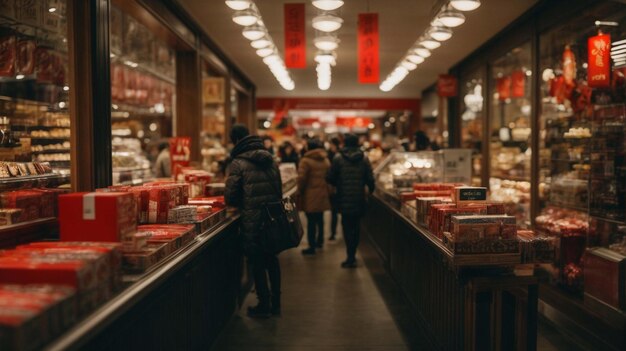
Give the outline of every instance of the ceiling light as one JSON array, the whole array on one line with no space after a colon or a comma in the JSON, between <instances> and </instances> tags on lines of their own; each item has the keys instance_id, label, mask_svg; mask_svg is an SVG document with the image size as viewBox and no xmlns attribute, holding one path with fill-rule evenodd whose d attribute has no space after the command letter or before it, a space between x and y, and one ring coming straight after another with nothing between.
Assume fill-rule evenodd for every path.
<instances>
[{"instance_id":1,"label":"ceiling light","mask_svg":"<svg viewBox=\"0 0 626 351\"><path fill-rule=\"evenodd\" d=\"M420 45L413 48L413 52L414 52L418 55L424 58L427 58L431 56L431 51L426 48Z\"/></svg>"},{"instance_id":2,"label":"ceiling light","mask_svg":"<svg viewBox=\"0 0 626 351\"><path fill-rule=\"evenodd\" d=\"M51 7L47 10L51 13L57 12L56 11L57 9L55 7Z\"/></svg>"},{"instance_id":3,"label":"ceiling light","mask_svg":"<svg viewBox=\"0 0 626 351\"><path fill-rule=\"evenodd\" d=\"M265 36L266 32L266 30L264 27L257 24L252 24L254 25L244 27L242 33L245 38L252 41L260 39Z\"/></svg>"},{"instance_id":4,"label":"ceiling light","mask_svg":"<svg viewBox=\"0 0 626 351\"><path fill-rule=\"evenodd\" d=\"M273 54L264 58L263 61L266 65L270 65L274 63L282 61L278 55L277 54Z\"/></svg>"},{"instance_id":5,"label":"ceiling light","mask_svg":"<svg viewBox=\"0 0 626 351\"><path fill-rule=\"evenodd\" d=\"M267 38L262 38L251 42L251 46L256 49L260 49L271 46L272 42Z\"/></svg>"},{"instance_id":6,"label":"ceiling light","mask_svg":"<svg viewBox=\"0 0 626 351\"><path fill-rule=\"evenodd\" d=\"M225 2L228 7L234 10L243 10L247 9L251 6L252 2L252 0L226 0Z\"/></svg>"},{"instance_id":7,"label":"ceiling light","mask_svg":"<svg viewBox=\"0 0 626 351\"><path fill-rule=\"evenodd\" d=\"M339 17L333 15L327 14L323 14L325 15L320 15L314 18L312 22L313 28L323 32L332 32L337 30L342 27L343 20Z\"/></svg>"},{"instance_id":8,"label":"ceiling light","mask_svg":"<svg viewBox=\"0 0 626 351\"><path fill-rule=\"evenodd\" d=\"M415 64L419 64L423 63L425 59L423 57L416 54L408 54L406 58L407 60Z\"/></svg>"},{"instance_id":9,"label":"ceiling light","mask_svg":"<svg viewBox=\"0 0 626 351\"><path fill-rule=\"evenodd\" d=\"M462 25L465 21L465 16L460 12L448 8L439 14L436 19L438 21L445 26L450 28L455 27Z\"/></svg>"},{"instance_id":10,"label":"ceiling light","mask_svg":"<svg viewBox=\"0 0 626 351\"><path fill-rule=\"evenodd\" d=\"M438 26L433 26L428 30L428 34L434 39L441 42L450 39L452 36L452 30L446 27Z\"/></svg>"},{"instance_id":11,"label":"ceiling light","mask_svg":"<svg viewBox=\"0 0 626 351\"><path fill-rule=\"evenodd\" d=\"M441 43L438 41L429 36L426 36L428 37L424 37L421 41L420 39L419 44L430 50L433 50L441 46Z\"/></svg>"},{"instance_id":12,"label":"ceiling light","mask_svg":"<svg viewBox=\"0 0 626 351\"><path fill-rule=\"evenodd\" d=\"M263 58L268 56L274 53L274 51L275 51L273 47L269 46L269 47L262 48L257 50L256 53L259 56Z\"/></svg>"},{"instance_id":13,"label":"ceiling light","mask_svg":"<svg viewBox=\"0 0 626 351\"><path fill-rule=\"evenodd\" d=\"M324 36L316 37L314 40L314 44L317 49L324 51L332 51L336 49L337 49L339 43L339 39L336 37L332 35L326 35Z\"/></svg>"},{"instance_id":14,"label":"ceiling light","mask_svg":"<svg viewBox=\"0 0 626 351\"><path fill-rule=\"evenodd\" d=\"M334 53L330 52L318 52L315 57L315 61L321 64L325 64L334 65L335 63L335 58L336 60Z\"/></svg>"},{"instance_id":15,"label":"ceiling light","mask_svg":"<svg viewBox=\"0 0 626 351\"><path fill-rule=\"evenodd\" d=\"M243 26L250 26L258 22L259 17L257 13L251 8L248 9L235 11L233 15L232 20L237 24Z\"/></svg>"},{"instance_id":16,"label":"ceiling light","mask_svg":"<svg viewBox=\"0 0 626 351\"><path fill-rule=\"evenodd\" d=\"M336 10L342 6L343 6L344 2L345 1L339 0L313 0L312 2L313 6L321 10L328 11Z\"/></svg>"},{"instance_id":17,"label":"ceiling light","mask_svg":"<svg viewBox=\"0 0 626 351\"><path fill-rule=\"evenodd\" d=\"M451 6L460 11L472 11L476 9L481 6L480 0L451 0L450 3Z\"/></svg>"},{"instance_id":18,"label":"ceiling light","mask_svg":"<svg viewBox=\"0 0 626 351\"><path fill-rule=\"evenodd\" d=\"M400 65L410 71L414 70L417 68L417 64L414 63L407 60L405 60L401 62Z\"/></svg>"}]
</instances>

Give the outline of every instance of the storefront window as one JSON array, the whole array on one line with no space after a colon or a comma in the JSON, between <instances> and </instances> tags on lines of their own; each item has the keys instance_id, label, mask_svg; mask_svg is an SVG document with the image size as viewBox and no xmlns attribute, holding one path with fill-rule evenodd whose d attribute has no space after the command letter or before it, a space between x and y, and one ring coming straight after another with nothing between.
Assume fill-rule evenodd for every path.
<instances>
[{"instance_id":1,"label":"storefront window","mask_svg":"<svg viewBox=\"0 0 626 351\"><path fill-rule=\"evenodd\" d=\"M113 6L111 13L111 22L110 26L112 114L113 184L140 183L157 175L155 164L161 145L167 142L167 138L172 136L172 123L174 116L173 106L175 98L175 51L134 18Z\"/></svg>"},{"instance_id":2,"label":"storefront window","mask_svg":"<svg viewBox=\"0 0 626 351\"><path fill-rule=\"evenodd\" d=\"M491 83L490 142L490 187L492 200L504 202L507 206L507 213L516 216L520 226L528 226L530 222L530 189L531 139L531 125L530 121L531 107L530 89L532 72L531 68L531 53L530 42L513 49L492 64L490 75Z\"/></svg>"},{"instance_id":3,"label":"storefront window","mask_svg":"<svg viewBox=\"0 0 626 351\"><path fill-rule=\"evenodd\" d=\"M483 90L484 86L481 71L474 71L461 81L461 148L472 149L472 184L476 186L481 185L482 157L482 144L484 119L483 114Z\"/></svg>"},{"instance_id":4,"label":"storefront window","mask_svg":"<svg viewBox=\"0 0 626 351\"><path fill-rule=\"evenodd\" d=\"M219 173L219 162L225 158L226 154L226 150L223 146L227 137L225 131L225 98L226 94L225 87L225 79L212 74L206 63L202 73L202 102L203 106L202 113L202 129L200 133L202 161L202 165L204 169L215 173Z\"/></svg>"}]
</instances>

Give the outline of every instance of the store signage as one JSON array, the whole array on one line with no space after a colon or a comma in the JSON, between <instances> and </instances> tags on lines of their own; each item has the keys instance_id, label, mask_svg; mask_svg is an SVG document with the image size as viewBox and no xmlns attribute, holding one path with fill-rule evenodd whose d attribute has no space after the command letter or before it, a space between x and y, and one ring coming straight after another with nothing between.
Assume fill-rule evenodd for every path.
<instances>
[{"instance_id":1,"label":"store signage","mask_svg":"<svg viewBox=\"0 0 626 351\"><path fill-rule=\"evenodd\" d=\"M512 80L510 76L503 76L505 77L501 77L496 80L496 87L498 94L498 98L499 100L503 101L510 98L511 96L511 80Z\"/></svg>"},{"instance_id":2,"label":"store signage","mask_svg":"<svg viewBox=\"0 0 626 351\"><path fill-rule=\"evenodd\" d=\"M358 15L358 81L362 84L377 84L379 81L379 38L378 13L363 13Z\"/></svg>"},{"instance_id":3,"label":"store signage","mask_svg":"<svg viewBox=\"0 0 626 351\"><path fill-rule=\"evenodd\" d=\"M285 44L285 63L287 68L305 68L306 64L305 11L305 3L289 3L284 5Z\"/></svg>"},{"instance_id":4,"label":"store signage","mask_svg":"<svg viewBox=\"0 0 626 351\"><path fill-rule=\"evenodd\" d=\"M372 119L367 117L336 117L336 127L359 128L367 128L372 121Z\"/></svg>"},{"instance_id":5,"label":"store signage","mask_svg":"<svg viewBox=\"0 0 626 351\"><path fill-rule=\"evenodd\" d=\"M516 98L520 98L525 96L525 81L526 77L525 72L521 70L518 70L511 73L511 93L512 97Z\"/></svg>"},{"instance_id":6,"label":"store signage","mask_svg":"<svg viewBox=\"0 0 626 351\"><path fill-rule=\"evenodd\" d=\"M188 167L190 162L190 149L191 137L174 137L169 139L170 149L170 155L172 174L175 175L184 167Z\"/></svg>"},{"instance_id":7,"label":"store signage","mask_svg":"<svg viewBox=\"0 0 626 351\"><path fill-rule=\"evenodd\" d=\"M588 86L598 88L609 87L610 83L610 55L609 57L611 42L610 34L599 34L599 35L588 38Z\"/></svg>"},{"instance_id":8,"label":"store signage","mask_svg":"<svg viewBox=\"0 0 626 351\"><path fill-rule=\"evenodd\" d=\"M442 74L439 77L437 84L437 92L440 97L453 97L457 95L458 86L458 82L456 77L452 75Z\"/></svg>"}]
</instances>

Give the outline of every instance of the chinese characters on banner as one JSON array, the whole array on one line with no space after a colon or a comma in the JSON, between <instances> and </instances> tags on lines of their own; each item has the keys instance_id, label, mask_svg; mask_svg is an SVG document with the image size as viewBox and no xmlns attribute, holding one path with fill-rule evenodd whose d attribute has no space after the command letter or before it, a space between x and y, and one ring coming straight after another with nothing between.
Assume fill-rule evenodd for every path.
<instances>
[{"instance_id":1,"label":"chinese characters on banner","mask_svg":"<svg viewBox=\"0 0 626 351\"><path fill-rule=\"evenodd\" d=\"M190 162L190 149L191 137L174 137L169 139L170 149L170 155L172 174L177 175L183 167L188 167Z\"/></svg>"},{"instance_id":2,"label":"chinese characters on banner","mask_svg":"<svg viewBox=\"0 0 626 351\"><path fill-rule=\"evenodd\" d=\"M607 87L610 85L610 53L611 39L609 34L599 34L599 35L588 38L588 86L596 88Z\"/></svg>"},{"instance_id":3,"label":"chinese characters on banner","mask_svg":"<svg viewBox=\"0 0 626 351\"><path fill-rule=\"evenodd\" d=\"M443 97L453 97L457 95L457 85L458 83L456 77L452 75L442 74L439 77L437 84L437 90L438 96Z\"/></svg>"},{"instance_id":4,"label":"chinese characters on banner","mask_svg":"<svg viewBox=\"0 0 626 351\"><path fill-rule=\"evenodd\" d=\"M364 13L358 15L358 79L360 84L377 84L379 81L379 38L378 17L378 13Z\"/></svg>"},{"instance_id":5,"label":"chinese characters on banner","mask_svg":"<svg viewBox=\"0 0 626 351\"><path fill-rule=\"evenodd\" d=\"M285 42L285 63L287 68L306 68L306 50L305 27L305 3L289 3L284 5Z\"/></svg>"},{"instance_id":6,"label":"chinese characters on banner","mask_svg":"<svg viewBox=\"0 0 626 351\"><path fill-rule=\"evenodd\" d=\"M525 96L525 82L526 76L524 71L520 70L517 70L511 73L511 83L512 89L511 87L512 92L511 93L512 97L516 98L520 98Z\"/></svg>"}]
</instances>

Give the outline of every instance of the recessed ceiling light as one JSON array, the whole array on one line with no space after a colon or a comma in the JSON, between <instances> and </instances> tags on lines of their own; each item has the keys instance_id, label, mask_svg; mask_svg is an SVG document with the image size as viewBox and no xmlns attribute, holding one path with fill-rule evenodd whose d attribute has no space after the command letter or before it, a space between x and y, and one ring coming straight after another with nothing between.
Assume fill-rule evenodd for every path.
<instances>
[{"instance_id":1,"label":"recessed ceiling light","mask_svg":"<svg viewBox=\"0 0 626 351\"><path fill-rule=\"evenodd\" d=\"M480 0L451 0L450 3L451 6L460 11L472 11L476 9L481 6Z\"/></svg>"},{"instance_id":2,"label":"recessed ceiling light","mask_svg":"<svg viewBox=\"0 0 626 351\"><path fill-rule=\"evenodd\" d=\"M325 15L320 15L314 18L312 22L313 28L323 32L332 32L337 30L341 27L343 23L343 19L339 17L333 15L327 14L323 14Z\"/></svg>"},{"instance_id":3,"label":"recessed ceiling light","mask_svg":"<svg viewBox=\"0 0 626 351\"><path fill-rule=\"evenodd\" d=\"M313 0L312 2L313 6L321 10L328 11L336 10L337 9L344 5L344 1L340 0Z\"/></svg>"},{"instance_id":4,"label":"recessed ceiling light","mask_svg":"<svg viewBox=\"0 0 626 351\"><path fill-rule=\"evenodd\" d=\"M248 9L235 11L233 15L232 20L237 24L243 26L250 26L258 22L259 17L257 13L251 8Z\"/></svg>"},{"instance_id":5,"label":"recessed ceiling light","mask_svg":"<svg viewBox=\"0 0 626 351\"><path fill-rule=\"evenodd\" d=\"M226 0L225 2L228 7L234 10L243 10L247 9L251 6L252 2L252 0Z\"/></svg>"}]
</instances>

